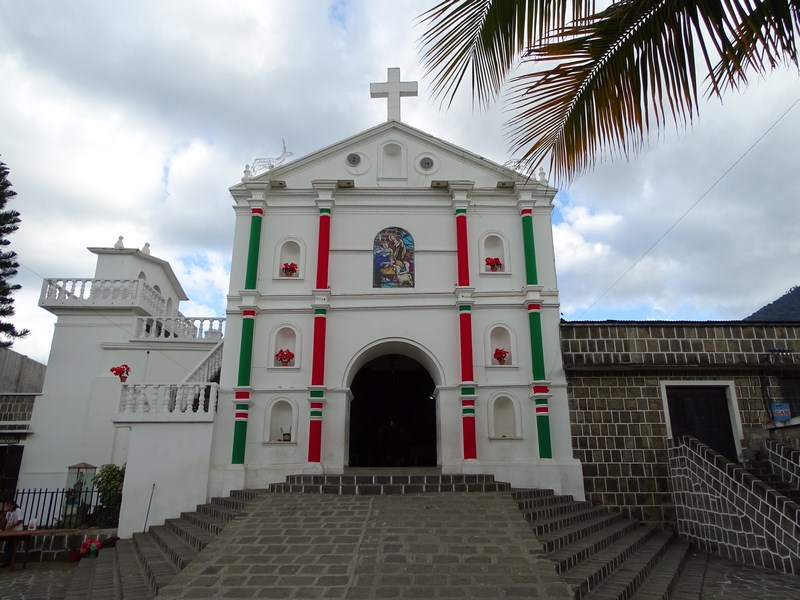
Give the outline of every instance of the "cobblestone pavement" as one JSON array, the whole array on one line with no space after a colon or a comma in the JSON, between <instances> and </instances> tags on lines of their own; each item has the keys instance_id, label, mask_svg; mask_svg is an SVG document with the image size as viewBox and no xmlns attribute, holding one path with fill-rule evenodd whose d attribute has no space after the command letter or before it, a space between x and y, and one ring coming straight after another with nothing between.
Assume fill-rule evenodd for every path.
<instances>
[{"instance_id":1,"label":"cobblestone pavement","mask_svg":"<svg viewBox=\"0 0 800 600\"><path fill-rule=\"evenodd\" d=\"M160 591L159 600L199 598L297 598L384 599L407 598L549 598L555 600L571 598L565 584L559 579L525 522L509 494L485 493L456 494L452 493L393 496L303 496L301 503L296 494L267 495L251 504L246 515L234 521L170 584Z\"/></svg>"},{"instance_id":2,"label":"cobblestone pavement","mask_svg":"<svg viewBox=\"0 0 800 600\"><path fill-rule=\"evenodd\" d=\"M780 574L772 571L743 565L726 559L708 555L698 551L692 551L692 555L683 572L672 600L800 600L800 576Z\"/></svg>"},{"instance_id":3,"label":"cobblestone pavement","mask_svg":"<svg viewBox=\"0 0 800 600\"><path fill-rule=\"evenodd\" d=\"M12 573L8 568L0 568L0 599L5 600L62 600L65 596L71 577L78 563L49 562L41 563L33 563L29 562L24 570L18 565Z\"/></svg>"}]
</instances>

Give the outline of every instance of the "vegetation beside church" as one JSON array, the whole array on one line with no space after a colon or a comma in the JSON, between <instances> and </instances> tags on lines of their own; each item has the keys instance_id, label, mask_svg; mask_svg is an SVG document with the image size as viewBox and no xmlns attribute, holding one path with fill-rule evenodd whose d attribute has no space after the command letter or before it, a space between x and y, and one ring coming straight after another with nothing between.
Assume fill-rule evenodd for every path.
<instances>
[{"instance_id":1,"label":"vegetation beside church","mask_svg":"<svg viewBox=\"0 0 800 600\"><path fill-rule=\"evenodd\" d=\"M101 506L98 510L95 525L99 527L118 527L122 496L122 492L125 475L126 465L119 466L112 464L107 464L101 466L93 480L94 487L99 490Z\"/></svg>"},{"instance_id":2,"label":"vegetation beside church","mask_svg":"<svg viewBox=\"0 0 800 600\"><path fill-rule=\"evenodd\" d=\"M29 333L28 329L17 330L13 323L6 320L15 314L13 293L22 287L18 284L12 284L8 281L15 276L19 266L16 252L9 250L0 250L0 348L7 348L12 346L15 339L23 337ZM7 202L17 195L8 179L8 170L6 164L0 161L0 247L9 246L8 236L18 230L21 219L18 211L6 209Z\"/></svg>"}]
</instances>

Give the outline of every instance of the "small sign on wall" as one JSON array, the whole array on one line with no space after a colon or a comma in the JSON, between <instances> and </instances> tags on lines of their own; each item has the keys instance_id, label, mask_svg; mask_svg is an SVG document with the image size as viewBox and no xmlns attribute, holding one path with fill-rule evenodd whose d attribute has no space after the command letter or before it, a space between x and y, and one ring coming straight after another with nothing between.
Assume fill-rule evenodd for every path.
<instances>
[{"instance_id":1,"label":"small sign on wall","mask_svg":"<svg viewBox=\"0 0 800 600\"><path fill-rule=\"evenodd\" d=\"M790 405L787 403L773 403L771 406L774 421L778 422L782 422L790 420L792 418Z\"/></svg>"}]
</instances>

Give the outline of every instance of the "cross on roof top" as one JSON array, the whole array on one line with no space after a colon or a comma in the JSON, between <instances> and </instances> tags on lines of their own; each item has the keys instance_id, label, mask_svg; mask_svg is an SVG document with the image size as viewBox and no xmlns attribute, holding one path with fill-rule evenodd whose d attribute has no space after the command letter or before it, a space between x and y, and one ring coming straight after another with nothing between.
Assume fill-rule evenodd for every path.
<instances>
[{"instance_id":1,"label":"cross on roof top","mask_svg":"<svg viewBox=\"0 0 800 600\"><path fill-rule=\"evenodd\" d=\"M400 82L400 68L388 68L387 78L388 82L376 83L370 83L370 92L371 98L388 98L388 121L395 120L400 122L400 98L417 96L417 82Z\"/></svg>"}]
</instances>

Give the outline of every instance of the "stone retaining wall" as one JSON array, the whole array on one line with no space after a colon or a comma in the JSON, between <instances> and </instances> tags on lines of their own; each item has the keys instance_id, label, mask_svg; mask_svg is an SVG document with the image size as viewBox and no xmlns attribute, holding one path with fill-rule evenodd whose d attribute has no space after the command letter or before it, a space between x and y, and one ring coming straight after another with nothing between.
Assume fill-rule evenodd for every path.
<instances>
[{"instance_id":1,"label":"stone retaining wall","mask_svg":"<svg viewBox=\"0 0 800 600\"><path fill-rule=\"evenodd\" d=\"M117 534L117 529L89 529L87 530L76 530L65 533L47 535L45 530L40 530L38 534L31 538L32 542L28 560L34 562L67 561L69 550L74 549L79 549L84 541L91 539L97 539L102 541Z\"/></svg>"},{"instance_id":2,"label":"stone retaining wall","mask_svg":"<svg viewBox=\"0 0 800 600\"><path fill-rule=\"evenodd\" d=\"M800 352L800 324L636 322L609 322L561 323L562 350L567 379L574 456L582 462L587 499L620 510L626 516L669 528L676 519L669 491L668 447L669 443L662 382L719 382L723 386L732 381L742 428L741 450L745 458L758 453L769 434L765 426L772 421L764 398L781 399L779 380L780 369L800 371L800 356L780 356L777 362L770 363L770 349L785 348ZM800 428L785 428L781 434L791 435Z\"/></svg>"},{"instance_id":3,"label":"stone retaining wall","mask_svg":"<svg viewBox=\"0 0 800 600\"><path fill-rule=\"evenodd\" d=\"M790 484L793 488L800 489L800 451L794 449L774 440L766 440L764 449L766 458L768 459L773 473L780 476L785 483Z\"/></svg>"},{"instance_id":4,"label":"stone retaining wall","mask_svg":"<svg viewBox=\"0 0 800 600\"><path fill-rule=\"evenodd\" d=\"M673 500L676 511L678 534L706 551L735 561L793 574L800 574L800 505L771 490L736 463L732 462L689 436L680 438L668 451Z\"/></svg>"}]
</instances>

